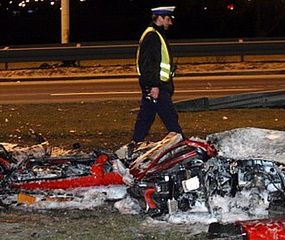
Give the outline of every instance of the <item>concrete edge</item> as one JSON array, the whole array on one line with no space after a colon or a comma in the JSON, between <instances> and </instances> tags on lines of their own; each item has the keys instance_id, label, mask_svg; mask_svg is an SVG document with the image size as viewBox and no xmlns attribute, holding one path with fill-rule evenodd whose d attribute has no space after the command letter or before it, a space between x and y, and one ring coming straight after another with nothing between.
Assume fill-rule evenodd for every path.
<instances>
[{"instance_id":1,"label":"concrete edge","mask_svg":"<svg viewBox=\"0 0 285 240\"><path fill-rule=\"evenodd\" d=\"M49 81L72 80L78 80L101 79L108 79L131 78L138 78L137 74L131 73L129 74L99 74L80 76L77 75L73 76L54 76L46 77L42 76L38 77L0 77L0 82L4 82L37 81ZM201 72L195 72L179 73L175 76L179 77L183 77L210 76L237 76L256 75L260 75L285 74L285 70L247 70L243 71L223 71Z\"/></svg>"}]
</instances>

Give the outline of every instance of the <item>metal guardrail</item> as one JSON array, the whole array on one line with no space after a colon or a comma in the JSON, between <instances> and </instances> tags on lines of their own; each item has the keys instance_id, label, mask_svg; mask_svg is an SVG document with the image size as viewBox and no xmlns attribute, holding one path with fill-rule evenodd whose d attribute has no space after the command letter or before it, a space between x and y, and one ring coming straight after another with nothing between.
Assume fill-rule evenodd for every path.
<instances>
[{"instance_id":1,"label":"metal guardrail","mask_svg":"<svg viewBox=\"0 0 285 240\"><path fill-rule=\"evenodd\" d=\"M224 109L245 108L268 107L285 107L285 90L280 91L262 92L233 95L213 99L205 98L194 99L181 101L174 104L178 112L187 112L200 111L213 110Z\"/></svg>"},{"instance_id":2,"label":"metal guardrail","mask_svg":"<svg viewBox=\"0 0 285 240\"><path fill-rule=\"evenodd\" d=\"M4 63L13 62L46 61L76 61L85 60L108 59L123 59L134 58L135 56L137 45L136 43L127 43L122 42L118 43L92 44L93 43L85 44L52 45L13 47L0 47L0 62ZM235 56L258 55L276 55L285 54L285 40L281 39L282 40L244 40L214 41L191 42L186 40L184 41L175 41L171 42L174 57L188 57L211 56Z\"/></svg>"},{"instance_id":3,"label":"metal guardrail","mask_svg":"<svg viewBox=\"0 0 285 240\"><path fill-rule=\"evenodd\" d=\"M0 49L0 62L12 62L45 61L75 61L84 60L107 59L121 59L134 58L136 49L136 44L117 44L95 45L91 45L71 44L69 45L41 46L21 47L5 47L2 49Z\"/></svg>"}]
</instances>

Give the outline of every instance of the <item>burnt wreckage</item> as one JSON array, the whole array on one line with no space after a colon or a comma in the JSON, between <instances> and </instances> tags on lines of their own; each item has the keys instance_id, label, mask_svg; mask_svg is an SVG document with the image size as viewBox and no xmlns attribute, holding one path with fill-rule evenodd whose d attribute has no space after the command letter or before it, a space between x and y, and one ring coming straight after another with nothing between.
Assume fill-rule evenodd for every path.
<instances>
[{"instance_id":1,"label":"burnt wreckage","mask_svg":"<svg viewBox=\"0 0 285 240\"><path fill-rule=\"evenodd\" d=\"M164 149L158 147L159 144L148 149L144 146L140 146L134 150L132 154L126 154L122 159L128 163L128 172L133 177L132 181L124 181L130 186L128 191L131 196L139 200L141 207L151 214L156 215L175 212L179 209L183 211L187 211L194 207L198 203L203 202L211 214L215 214L216 209L212 208L211 201L212 197L216 196L227 197L234 197L239 193L243 191L248 191L250 195L250 204L243 210L251 211L258 206L260 200L269 201L269 208L274 212L283 201L285 196L284 193L285 188L284 167L282 163L258 158L238 159L226 158L218 155L214 145L201 140L186 139L182 140L180 136L176 134L171 137L168 136L161 142L169 140L169 146L163 143ZM154 150L156 146L158 150Z\"/></svg>"},{"instance_id":2,"label":"burnt wreckage","mask_svg":"<svg viewBox=\"0 0 285 240\"><path fill-rule=\"evenodd\" d=\"M90 153L84 153L80 151L69 151L63 155L55 156L51 156L51 150L43 150L43 144L41 143L28 148L18 148L15 151L13 147L9 152L3 145L0 145L0 174L1 188L2 192L7 193L22 190L27 190L32 191L41 190L46 191L60 189L64 189L64 190L82 187L89 187L102 185L119 184L123 184L122 178L117 172L113 171L112 165L113 155L100 151L94 151ZM44 146L45 149L46 142Z\"/></svg>"},{"instance_id":3,"label":"burnt wreckage","mask_svg":"<svg viewBox=\"0 0 285 240\"><path fill-rule=\"evenodd\" d=\"M212 205L212 199L216 196L233 198L245 191L249 192L249 204L243 210L250 213L259 206L260 201L268 202L268 212L284 214L285 186L284 164L282 159L262 159L259 154L248 157L236 156L232 158L226 154L220 154L215 146L219 147L223 153L227 151L216 142L215 136L209 139L213 143L199 139L183 139L180 134L170 133L161 141L148 143L144 142L133 148L128 145L123 146L114 153L108 153L97 151L87 154L70 154L66 156L53 157L45 153L41 157L29 156L18 162L4 147L0 147L0 171L1 189L3 193L22 190L43 190L66 189L104 185L121 184L126 184L128 187L127 191L131 197L137 200L144 212L154 216L174 213L179 210L184 211L190 210L198 204L204 204L212 215L218 214L219 209ZM246 229L247 225L243 222L243 228Z\"/></svg>"}]
</instances>

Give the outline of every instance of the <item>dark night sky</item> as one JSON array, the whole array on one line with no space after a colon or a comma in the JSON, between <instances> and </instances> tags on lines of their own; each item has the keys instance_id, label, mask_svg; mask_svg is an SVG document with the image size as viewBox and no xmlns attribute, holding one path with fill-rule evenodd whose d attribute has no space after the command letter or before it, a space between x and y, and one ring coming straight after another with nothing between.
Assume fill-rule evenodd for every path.
<instances>
[{"instance_id":1,"label":"dark night sky","mask_svg":"<svg viewBox=\"0 0 285 240\"><path fill-rule=\"evenodd\" d=\"M263 37L285 37L285 9L283 0L177 0L169 1L167 3L176 5L176 23L170 33L170 38L175 39L191 39ZM150 21L150 9L160 2L153 0L70 0L71 21L70 26L70 42L88 42L105 41L128 40L138 40L141 33ZM1 0L0 5L0 20L1 24L0 39L0 45L41 44L60 43L60 0L54 0L54 5L50 5L53 0ZM18 5L25 2L25 7Z\"/></svg>"}]
</instances>

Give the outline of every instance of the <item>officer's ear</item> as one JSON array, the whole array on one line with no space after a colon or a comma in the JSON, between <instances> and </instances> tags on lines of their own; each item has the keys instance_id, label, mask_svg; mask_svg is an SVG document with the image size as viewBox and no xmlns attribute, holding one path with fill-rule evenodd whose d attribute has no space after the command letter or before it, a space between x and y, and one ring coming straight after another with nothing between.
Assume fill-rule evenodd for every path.
<instances>
[{"instance_id":1,"label":"officer's ear","mask_svg":"<svg viewBox=\"0 0 285 240\"><path fill-rule=\"evenodd\" d=\"M158 15L156 19L156 22L158 26L161 26L163 24L164 18L165 16Z\"/></svg>"}]
</instances>

